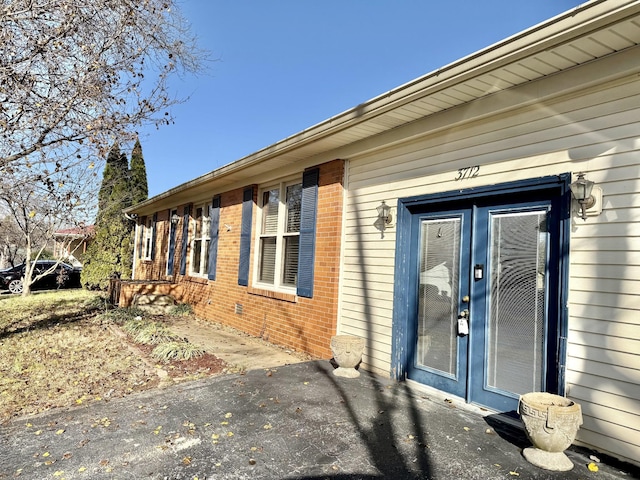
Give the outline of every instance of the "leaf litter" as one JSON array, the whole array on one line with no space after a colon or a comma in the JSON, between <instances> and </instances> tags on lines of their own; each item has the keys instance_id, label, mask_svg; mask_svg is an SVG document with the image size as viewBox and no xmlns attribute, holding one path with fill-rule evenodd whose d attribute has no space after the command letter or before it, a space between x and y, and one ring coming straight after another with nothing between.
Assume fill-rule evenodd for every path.
<instances>
[{"instance_id":1,"label":"leaf litter","mask_svg":"<svg viewBox=\"0 0 640 480\"><path fill-rule=\"evenodd\" d=\"M53 408L75 406L122 396L159 387L161 381L150 355L152 349L147 351L143 346L134 346L126 335L118 334L116 323L104 316L104 300L99 294L81 289L33 294L29 297L7 297L0 300L0 423L13 417L36 414ZM226 364L212 355L191 360L163 363L159 367L166 369L171 381L195 378L220 373Z\"/></svg>"}]
</instances>

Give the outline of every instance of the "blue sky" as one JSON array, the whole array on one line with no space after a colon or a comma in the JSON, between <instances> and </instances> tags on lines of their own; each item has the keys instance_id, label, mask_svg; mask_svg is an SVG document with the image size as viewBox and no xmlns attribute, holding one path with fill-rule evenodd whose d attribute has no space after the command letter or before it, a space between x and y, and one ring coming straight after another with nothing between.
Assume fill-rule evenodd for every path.
<instances>
[{"instance_id":1,"label":"blue sky","mask_svg":"<svg viewBox=\"0 0 640 480\"><path fill-rule=\"evenodd\" d=\"M206 73L198 76L173 80L171 86L178 97L190 96L188 101L171 109L176 123L159 129L149 128L140 132L151 197L250 154L405 83L583 3L576 0L309 0L182 0L182 9L200 43L216 61L210 64Z\"/></svg>"}]
</instances>

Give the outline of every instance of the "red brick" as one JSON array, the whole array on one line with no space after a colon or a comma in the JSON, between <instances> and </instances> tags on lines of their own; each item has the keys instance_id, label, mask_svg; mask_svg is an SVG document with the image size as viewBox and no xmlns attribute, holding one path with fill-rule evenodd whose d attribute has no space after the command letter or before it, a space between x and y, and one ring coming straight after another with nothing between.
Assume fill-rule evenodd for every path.
<instances>
[{"instance_id":1,"label":"red brick","mask_svg":"<svg viewBox=\"0 0 640 480\"><path fill-rule=\"evenodd\" d=\"M178 224L173 275L166 276L169 222L169 211L158 212L156 248L157 255L153 262L136 260L135 280L163 280L169 283L123 283L120 305L130 305L134 293L170 293L178 302L191 304L197 316L230 325L254 336L261 336L271 342L289 347L322 358L330 358L330 337L336 333L338 282L335 276L339 270L341 229L342 221L344 164L340 159L320 165L314 287L314 297L309 299L267 291L244 287L237 284L243 188L221 193L220 228L216 281L178 275L181 256L182 223ZM242 316L235 313L235 303L243 305ZM251 272L253 267L255 244L252 239ZM227 231L223 224L232 225L231 231ZM183 206L177 211L181 215ZM258 209L254 208L254 219Z\"/></svg>"}]
</instances>

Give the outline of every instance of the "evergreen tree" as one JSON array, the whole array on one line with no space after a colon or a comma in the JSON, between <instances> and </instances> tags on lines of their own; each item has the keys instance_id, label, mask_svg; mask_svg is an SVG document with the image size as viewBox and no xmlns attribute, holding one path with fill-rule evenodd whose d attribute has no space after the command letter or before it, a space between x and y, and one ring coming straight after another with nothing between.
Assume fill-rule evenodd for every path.
<instances>
[{"instance_id":1,"label":"evergreen tree","mask_svg":"<svg viewBox=\"0 0 640 480\"><path fill-rule=\"evenodd\" d=\"M130 180L132 195L132 204L134 205L148 199L148 187L146 169L141 144L137 138L131 154Z\"/></svg>"},{"instance_id":2,"label":"evergreen tree","mask_svg":"<svg viewBox=\"0 0 640 480\"><path fill-rule=\"evenodd\" d=\"M115 144L109 153L103 174L103 178L98 197L98 210L95 225L95 238L88 248L82 274L82 283L89 288L96 289L105 289L108 285L108 280L111 275L117 274L122 278L130 278L132 265L133 243L133 223L124 217L122 210L127 207L132 205L130 174L126 155L121 153L119 145Z\"/></svg>"}]
</instances>

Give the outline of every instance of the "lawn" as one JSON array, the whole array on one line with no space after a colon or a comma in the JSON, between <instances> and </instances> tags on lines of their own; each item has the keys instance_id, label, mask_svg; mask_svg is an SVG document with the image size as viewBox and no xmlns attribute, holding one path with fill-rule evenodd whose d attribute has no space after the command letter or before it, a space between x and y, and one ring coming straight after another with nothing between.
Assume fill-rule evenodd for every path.
<instances>
[{"instance_id":1,"label":"lawn","mask_svg":"<svg viewBox=\"0 0 640 480\"><path fill-rule=\"evenodd\" d=\"M83 290L63 290L54 292L36 293L27 298L5 295L0 298L0 422L19 416L38 413L52 408L75 406L97 401L102 401L157 387L163 379L157 374L162 369L177 372L173 377L197 373L206 362L215 363L217 359L208 353L204 359L196 359L192 362L162 361L151 357L154 346L136 345L131 334L125 334L126 326L133 322L139 327L145 323L158 330L158 320L136 317L141 313L132 310L107 308L106 302L100 294ZM215 373L216 369L206 368L207 374ZM164 381L171 380L172 375L164 375Z\"/></svg>"}]
</instances>

